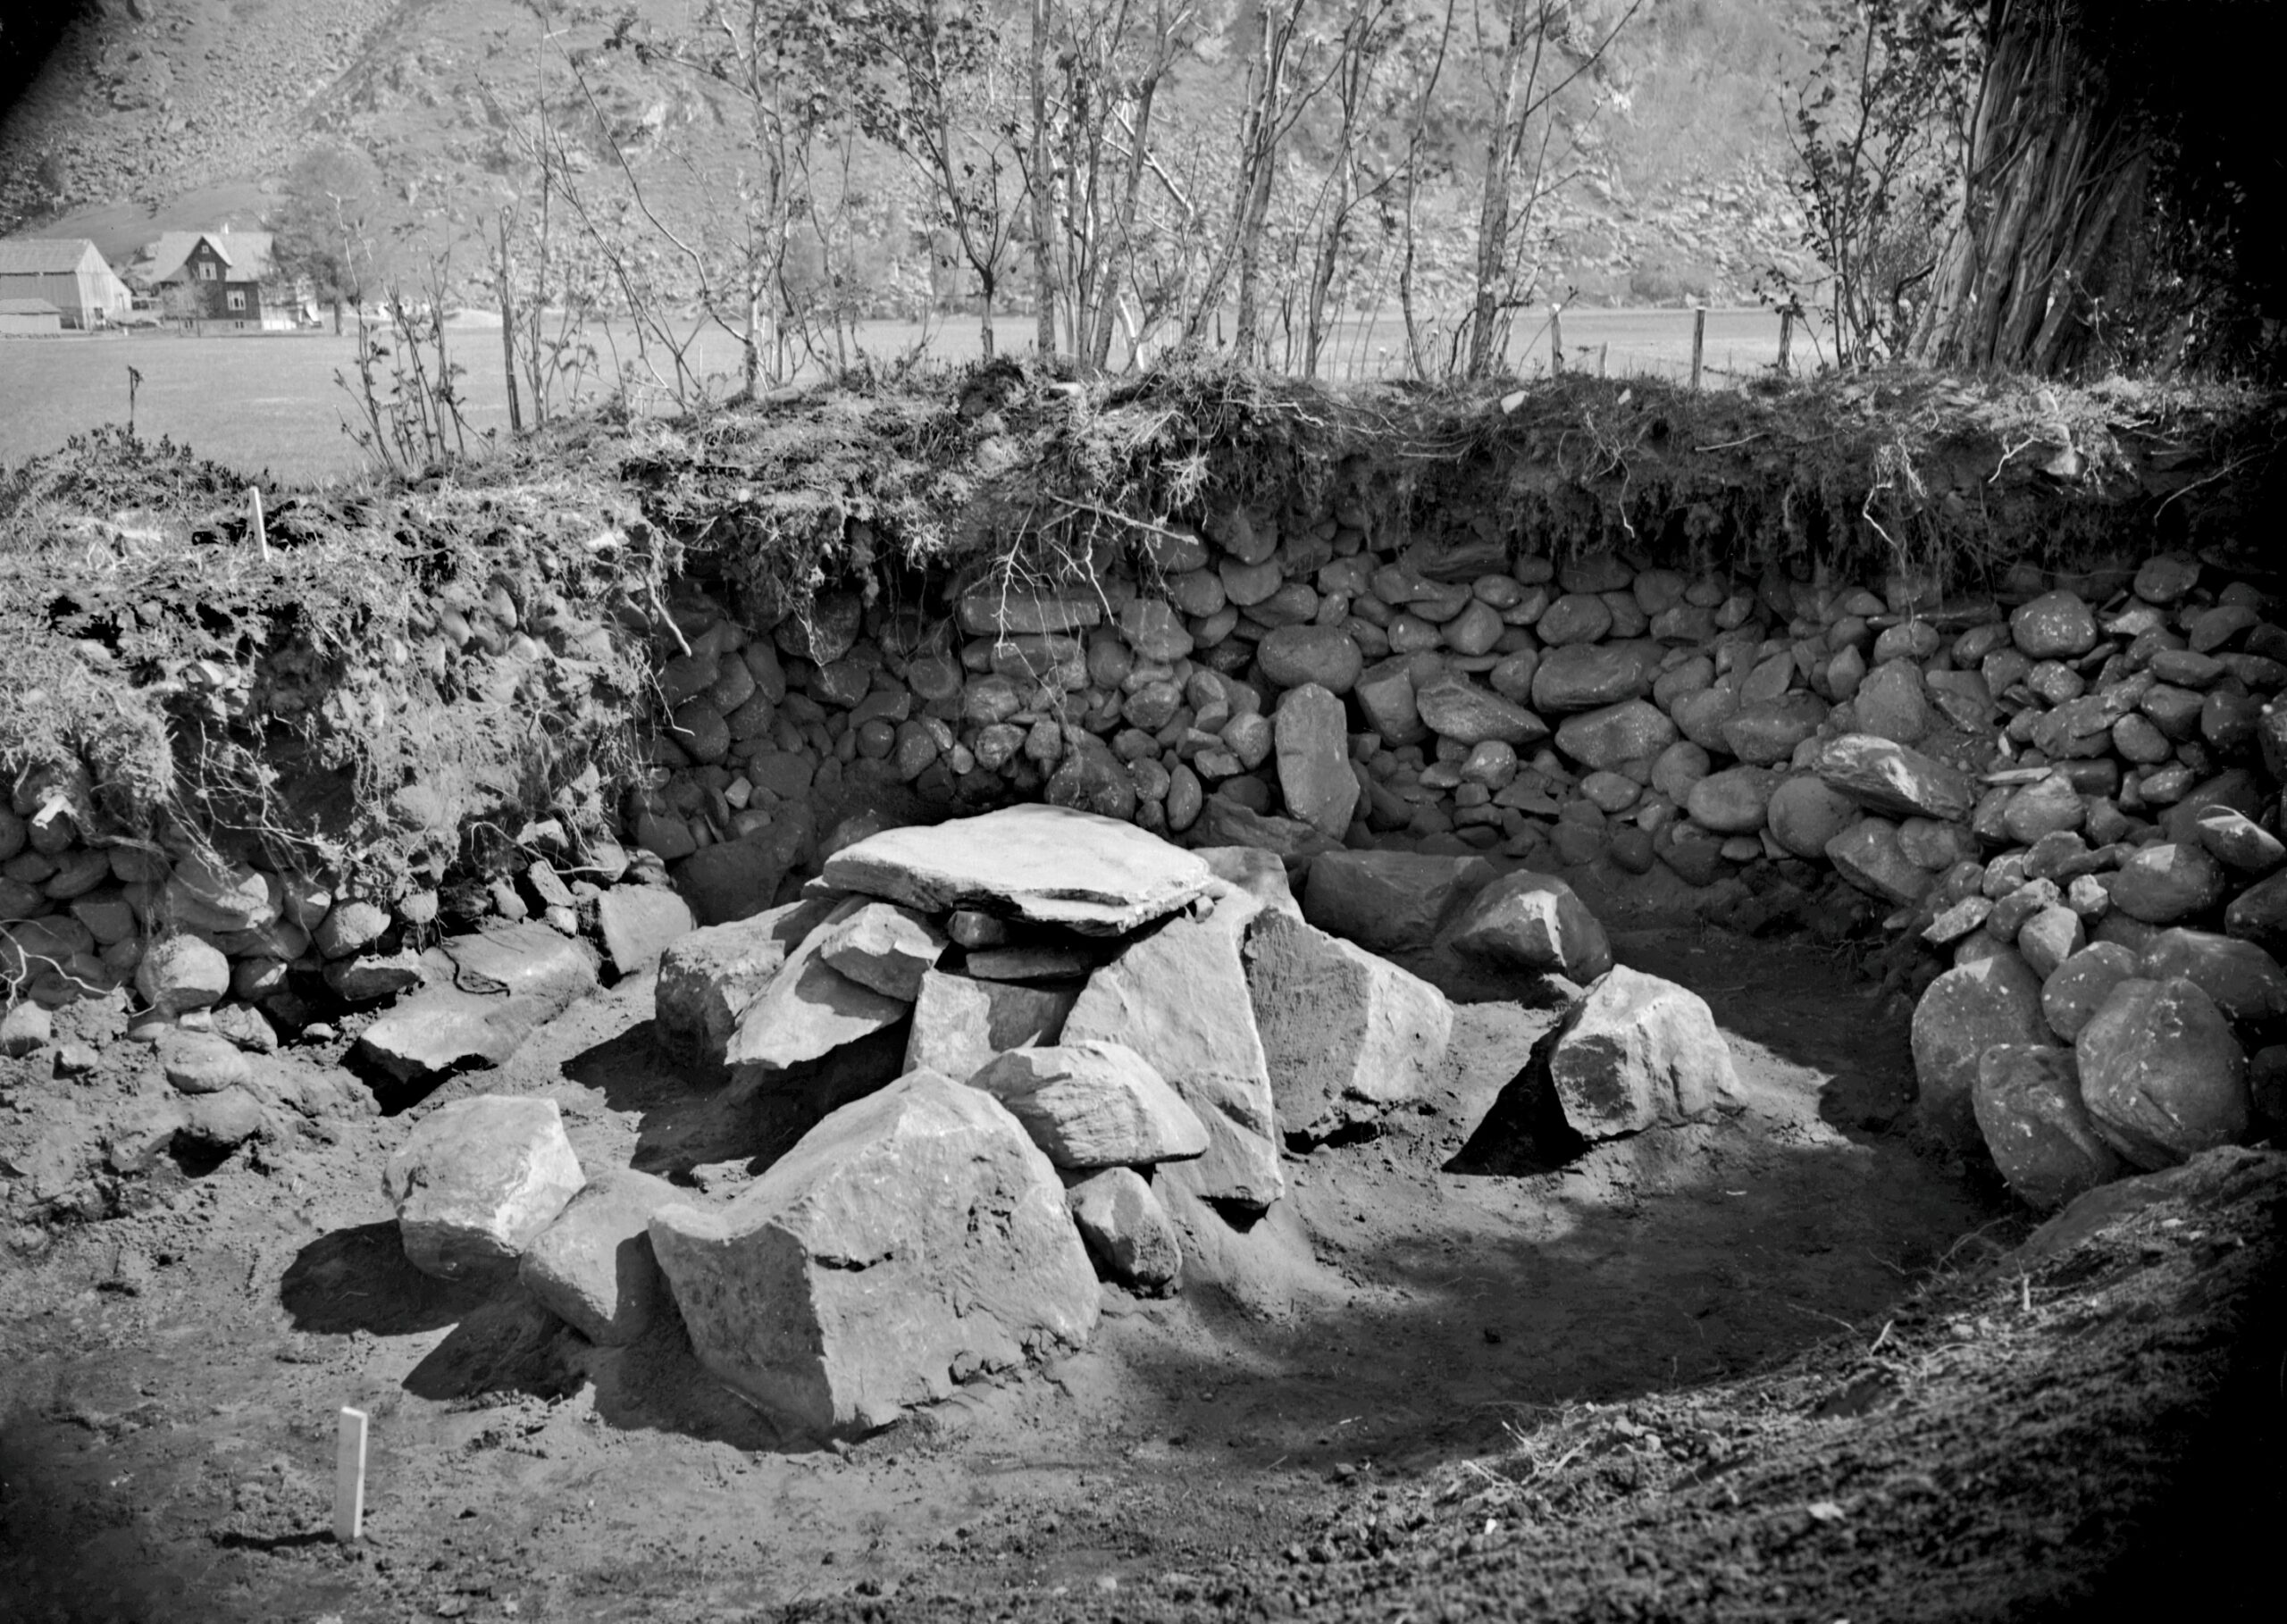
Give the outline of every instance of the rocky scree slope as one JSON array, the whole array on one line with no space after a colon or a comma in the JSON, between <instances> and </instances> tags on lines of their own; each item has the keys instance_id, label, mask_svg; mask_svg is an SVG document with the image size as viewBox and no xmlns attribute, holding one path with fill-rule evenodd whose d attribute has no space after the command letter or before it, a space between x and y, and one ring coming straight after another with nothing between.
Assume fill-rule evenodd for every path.
<instances>
[{"instance_id":1,"label":"rocky scree slope","mask_svg":"<svg viewBox=\"0 0 2287 1624\"><path fill-rule=\"evenodd\" d=\"M371 156L399 197L467 196L498 169L500 99L522 95L541 54L540 26L527 7L490 0L440 6L405 0L354 0L317 13L288 0L100 0L71 26L43 73L0 124L0 230L70 229L75 215L131 202L165 214L183 197L221 188L276 188L301 152L331 142ZM1582 143L1570 166L1580 178L1541 205L1546 297L1620 304L1753 303L1759 277L1772 263L1799 267L1798 207L1789 189L1772 67L1804 56L1809 20L1789 8L1780 17L1646 28L1626 38L1613 73L1626 90L1569 132ZM708 204L678 163L648 162L663 134L727 173L736 155L687 80L635 72L621 53L592 54L588 70L657 206L676 222L700 220ZM1181 117L1221 117L1215 68L1200 68L1201 84L1174 96ZM577 122L568 125L575 161L595 163L592 184L609 190L611 162ZM860 152L866 189L895 191L909 183L885 155ZM687 27L685 7L653 3L634 8L662 29ZM1705 102L1733 110L1719 131L1704 129ZM169 224L192 229L214 222L170 217Z\"/></svg>"}]
</instances>

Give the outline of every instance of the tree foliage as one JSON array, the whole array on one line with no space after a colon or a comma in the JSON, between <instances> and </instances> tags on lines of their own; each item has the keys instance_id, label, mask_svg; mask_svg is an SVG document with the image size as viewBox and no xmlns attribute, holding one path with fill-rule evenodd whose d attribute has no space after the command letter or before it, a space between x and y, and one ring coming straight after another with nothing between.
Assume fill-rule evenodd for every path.
<instances>
[{"instance_id":1,"label":"tree foliage","mask_svg":"<svg viewBox=\"0 0 2287 1624\"><path fill-rule=\"evenodd\" d=\"M2287 183L2271 134L2257 123L2268 98L2269 24L2287 10L2265 0L1853 0L1840 10L1835 38L1796 104L1800 187L1842 359L1856 364L1907 354L1959 367L2083 374L2128 365L2277 376L2287 358L2279 321L2287 311L2287 238L2275 226Z\"/></svg>"},{"instance_id":2,"label":"tree foliage","mask_svg":"<svg viewBox=\"0 0 2287 1624\"><path fill-rule=\"evenodd\" d=\"M378 292L388 274L391 205L384 179L369 157L342 146L320 146L302 155L286 177L281 203L271 216L274 263L288 276L308 276L322 297L334 304L362 305L370 293Z\"/></svg>"}]
</instances>

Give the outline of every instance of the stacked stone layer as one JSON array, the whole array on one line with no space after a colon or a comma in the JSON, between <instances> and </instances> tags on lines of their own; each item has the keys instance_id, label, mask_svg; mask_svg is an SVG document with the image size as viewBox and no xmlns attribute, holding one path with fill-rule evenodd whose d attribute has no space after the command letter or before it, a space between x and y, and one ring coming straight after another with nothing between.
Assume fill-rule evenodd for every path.
<instances>
[{"instance_id":1,"label":"stacked stone layer","mask_svg":"<svg viewBox=\"0 0 2287 1624\"><path fill-rule=\"evenodd\" d=\"M1916 990L1955 962L2008 952L2065 1015L2040 1032L2061 1042L2101 1012L2092 944L2127 953L2114 979L2188 979L2218 1006L2251 1073L2247 1120L2263 1120L2287 1053L2266 1054L2286 1004L2273 953L2287 937L2277 833L2287 724L2272 707L2287 677L2287 636L2256 590L2175 554L2057 576L2020 565L1987 592L1949 594L1911 574L1860 585L1772 566L1751 575L1682 571L1613 552L1559 560L1520 550L1488 523L1463 540L1382 545L1358 508L1234 510L1150 533L1130 559L1062 591L990 582L953 593L941 619L868 610L853 593L767 631L747 628L694 590L674 606L693 649L663 668L658 783L629 807L632 833L674 866L704 917L723 876L784 890L816 834L814 808L900 785L952 810L1039 799L1126 820L1187 845L1264 847L1294 862L1342 847L1476 853L1577 873L1688 906L1771 881L1802 892L1839 885L1931 943ZM1931 1078L1931 1114L1977 1136L1969 1088Z\"/></svg>"}]
</instances>

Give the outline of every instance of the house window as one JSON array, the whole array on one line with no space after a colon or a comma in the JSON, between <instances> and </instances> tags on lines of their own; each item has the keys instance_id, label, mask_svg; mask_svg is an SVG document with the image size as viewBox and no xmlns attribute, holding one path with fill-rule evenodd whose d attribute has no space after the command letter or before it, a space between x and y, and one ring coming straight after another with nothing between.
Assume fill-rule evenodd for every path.
<instances>
[{"instance_id":1,"label":"house window","mask_svg":"<svg viewBox=\"0 0 2287 1624\"><path fill-rule=\"evenodd\" d=\"M227 296L228 307L233 311L243 311L246 307L246 296L243 290L230 290Z\"/></svg>"},{"instance_id":2,"label":"house window","mask_svg":"<svg viewBox=\"0 0 2287 1624\"><path fill-rule=\"evenodd\" d=\"M216 268L212 261L201 261L197 266L197 276L200 280L215 280Z\"/></svg>"}]
</instances>

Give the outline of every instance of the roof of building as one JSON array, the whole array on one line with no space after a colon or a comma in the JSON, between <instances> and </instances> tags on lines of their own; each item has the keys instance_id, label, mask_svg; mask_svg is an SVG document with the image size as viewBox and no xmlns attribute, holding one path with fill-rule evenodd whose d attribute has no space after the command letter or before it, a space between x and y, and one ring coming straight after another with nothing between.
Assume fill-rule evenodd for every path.
<instances>
[{"instance_id":1,"label":"roof of building","mask_svg":"<svg viewBox=\"0 0 2287 1624\"><path fill-rule=\"evenodd\" d=\"M273 273L273 233L222 230L213 231L170 231L146 247L134 266L140 276L151 282L164 281L177 273L202 239L212 243L225 264L236 272L226 280L263 280Z\"/></svg>"},{"instance_id":2,"label":"roof of building","mask_svg":"<svg viewBox=\"0 0 2287 1624\"><path fill-rule=\"evenodd\" d=\"M94 244L88 239L28 239L0 242L0 274L67 274L77 271L86 255L94 249Z\"/></svg>"},{"instance_id":3,"label":"roof of building","mask_svg":"<svg viewBox=\"0 0 2287 1624\"><path fill-rule=\"evenodd\" d=\"M0 315L39 315L62 316L61 309L47 300L38 298L0 298Z\"/></svg>"}]
</instances>

